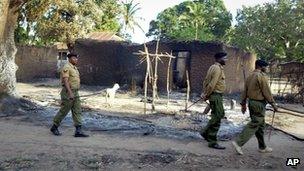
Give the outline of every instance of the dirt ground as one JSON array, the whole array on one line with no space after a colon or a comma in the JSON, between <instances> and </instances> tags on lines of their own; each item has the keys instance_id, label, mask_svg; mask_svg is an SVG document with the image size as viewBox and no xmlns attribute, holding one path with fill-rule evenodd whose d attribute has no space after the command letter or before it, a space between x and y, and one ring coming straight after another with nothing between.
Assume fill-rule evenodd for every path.
<instances>
[{"instance_id":1,"label":"dirt ground","mask_svg":"<svg viewBox=\"0 0 304 171\"><path fill-rule=\"evenodd\" d=\"M241 116L238 105L235 110L230 110L228 105L225 105L227 119L223 121L219 135L220 143L227 147L225 151L214 150L207 147L207 142L202 139L196 131L208 122L208 117L198 115L203 111L204 104L195 105L188 113L179 111L184 108L184 95L177 93L172 94L169 108L166 107L166 100L161 98L157 104L157 111L143 116L143 104L140 96L135 96L123 91L118 93L116 103L111 107L107 107L104 103L104 97L99 95L83 100L84 114L84 119L86 130L91 136L83 139L73 137L74 129L69 115L60 128L64 135L58 137L52 136L49 130L52 118L58 110L59 104L59 87L57 81L51 81L28 84L18 83L18 90L21 95L37 104L37 108L24 110L22 115L14 116L0 116L0 170L132 170L227 170L243 169L303 170L304 150L304 143L280 131L274 130L269 142L267 137L265 142L275 150L270 154L262 154L257 151L257 141L253 137L244 147L244 155L240 156L235 153L231 145L231 141L239 132L248 120L248 114ZM276 124L291 129L292 123L297 122L301 128L303 122L296 117L284 123L285 117L277 116L278 120ZM287 158L296 157L302 159L301 164L293 168L285 166ZM84 87L80 94L87 94L101 91L103 87ZM230 103L227 99L225 104Z\"/></svg>"}]
</instances>

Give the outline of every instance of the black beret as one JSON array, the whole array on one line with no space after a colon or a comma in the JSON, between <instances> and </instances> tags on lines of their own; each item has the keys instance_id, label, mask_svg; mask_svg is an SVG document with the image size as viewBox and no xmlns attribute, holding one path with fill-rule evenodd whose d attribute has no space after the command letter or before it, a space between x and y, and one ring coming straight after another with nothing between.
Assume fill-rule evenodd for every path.
<instances>
[{"instance_id":1,"label":"black beret","mask_svg":"<svg viewBox=\"0 0 304 171\"><path fill-rule=\"evenodd\" d=\"M217 59L219 59L223 57L227 56L227 53L223 52L218 52L220 53L217 53L213 56Z\"/></svg>"},{"instance_id":2,"label":"black beret","mask_svg":"<svg viewBox=\"0 0 304 171\"><path fill-rule=\"evenodd\" d=\"M67 56L68 58L73 57L73 56L78 58L78 55L75 53L69 53Z\"/></svg>"},{"instance_id":3,"label":"black beret","mask_svg":"<svg viewBox=\"0 0 304 171\"><path fill-rule=\"evenodd\" d=\"M263 67L267 67L269 65L266 61L262 60L256 60L255 65L258 66Z\"/></svg>"}]
</instances>

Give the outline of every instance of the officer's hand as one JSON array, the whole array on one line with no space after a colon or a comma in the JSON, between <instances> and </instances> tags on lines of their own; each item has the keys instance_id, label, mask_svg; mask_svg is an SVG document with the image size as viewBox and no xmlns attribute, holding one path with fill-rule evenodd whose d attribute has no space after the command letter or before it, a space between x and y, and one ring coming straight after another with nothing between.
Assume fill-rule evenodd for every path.
<instances>
[{"instance_id":1,"label":"officer's hand","mask_svg":"<svg viewBox=\"0 0 304 171\"><path fill-rule=\"evenodd\" d=\"M242 106L241 110L244 115L247 109L246 104L242 104Z\"/></svg>"},{"instance_id":2,"label":"officer's hand","mask_svg":"<svg viewBox=\"0 0 304 171\"><path fill-rule=\"evenodd\" d=\"M203 101L207 101L208 99L202 92L201 96L200 96Z\"/></svg>"},{"instance_id":3,"label":"officer's hand","mask_svg":"<svg viewBox=\"0 0 304 171\"><path fill-rule=\"evenodd\" d=\"M275 112L278 112L279 110L277 106L275 105L272 106Z\"/></svg>"},{"instance_id":4,"label":"officer's hand","mask_svg":"<svg viewBox=\"0 0 304 171\"><path fill-rule=\"evenodd\" d=\"M205 96L201 99L204 101L207 101L208 99L209 98Z\"/></svg>"},{"instance_id":5,"label":"officer's hand","mask_svg":"<svg viewBox=\"0 0 304 171\"><path fill-rule=\"evenodd\" d=\"M70 100L74 100L75 97L73 93L72 92L68 94Z\"/></svg>"}]
</instances>

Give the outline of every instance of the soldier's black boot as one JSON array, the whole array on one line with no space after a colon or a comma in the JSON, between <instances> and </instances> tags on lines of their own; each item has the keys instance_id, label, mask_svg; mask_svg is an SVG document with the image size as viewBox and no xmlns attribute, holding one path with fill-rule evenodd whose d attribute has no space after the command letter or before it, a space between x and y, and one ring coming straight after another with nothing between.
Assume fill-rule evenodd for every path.
<instances>
[{"instance_id":1,"label":"soldier's black boot","mask_svg":"<svg viewBox=\"0 0 304 171\"><path fill-rule=\"evenodd\" d=\"M203 132L200 132L200 135L208 142L209 142L207 133L205 131L201 131Z\"/></svg>"},{"instance_id":2,"label":"soldier's black boot","mask_svg":"<svg viewBox=\"0 0 304 171\"><path fill-rule=\"evenodd\" d=\"M54 123L50 130L55 136L60 136L61 134L58 129L58 128Z\"/></svg>"},{"instance_id":3,"label":"soldier's black boot","mask_svg":"<svg viewBox=\"0 0 304 171\"><path fill-rule=\"evenodd\" d=\"M89 135L83 133L81 129L81 126L76 126L75 134L74 137L89 137Z\"/></svg>"},{"instance_id":4,"label":"soldier's black boot","mask_svg":"<svg viewBox=\"0 0 304 171\"><path fill-rule=\"evenodd\" d=\"M223 150L227 148L225 147L220 145L216 143L217 144L208 145L208 147L220 150Z\"/></svg>"}]
</instances>

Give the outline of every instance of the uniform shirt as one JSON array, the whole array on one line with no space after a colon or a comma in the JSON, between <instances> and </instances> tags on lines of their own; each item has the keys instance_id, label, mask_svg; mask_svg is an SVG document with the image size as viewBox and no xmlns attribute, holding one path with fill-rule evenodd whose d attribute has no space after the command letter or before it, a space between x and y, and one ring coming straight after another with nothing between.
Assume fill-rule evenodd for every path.
<instances>
[{"instance_id":1,"label":"uniform shirt","mask_svg":"<svg viewBox=\"0 0 304 171\"><path fill-rule=\"evenodd\" d=\"M80 87L80 79L79 72L76 66L75 66L69 62L62 68L61 73L61 80L63 87L64 85L63 78L68 78L68 81L72 90L78 90Z\"/></svg>"},{"instance_id":2,"label":"uniform shirt","mask_svg":"<svg viewBox=\"0 0 304 171\"><path fill-rule=\"evenodd\" d=\"M207 75L204 80L203 87L204 93L206 97L208 97L214 92L219 93L223 93L225 90L225 78L223 66L220 63L216 62L216 63L212 65L209 69L207 73Z\"/></svg>"},{"instance_id":3,"label":"uniform shirt","mask_svg":"<svg viewBox=\"0 0 304 171\"><path fill-rule=\"evenodd\" d=\"M268 83L268 79L265 73L264 73L259 70L254 70L254 71L246 80L245 84L245 88L242 94L242 103L245 104L247 98L254 100L265 100L269 103L274 103L274 100Z\"/></svg>"}]
</instances>

